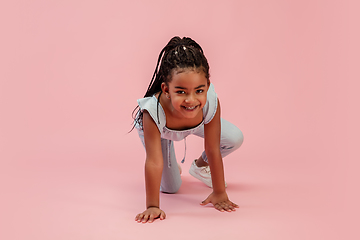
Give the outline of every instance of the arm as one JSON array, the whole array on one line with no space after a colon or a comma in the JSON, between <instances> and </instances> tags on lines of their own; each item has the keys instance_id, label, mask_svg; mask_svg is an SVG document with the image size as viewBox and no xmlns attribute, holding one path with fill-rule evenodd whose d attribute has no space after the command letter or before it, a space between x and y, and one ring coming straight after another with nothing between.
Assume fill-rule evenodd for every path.
<instances>
[{"instance_id":1,"label":"arm","mask_svg":"<svg viewBox=\"0 0 360 240\"><path fill-rule=\"evenodd\" d=\"M155 218L160 217L160 219L165 219L165 214L159 207L159 199L161 179L163 167L163 160L161 148L161 142L160 133L156 125L148 112L144 111L143 116L143 126L145 146L146 151L145 174L146 198L146 208L148 209L141 213L136 216L135 220L139 222L152 222Z\"/></svg>"},{"instance_id":2,"label":"arm","mask_svg":"<svg viewBox=\"0 0 360 240\"><path fill-rule=\"evenodd\" d=\"M218 104L215 116L213 118L209 123L204 126L204 133L205 151L208 158L208 162L211 170L211 174L214 192L220 193L225 192L225 186L224 175L223 164L221 155L220 150L220 144L221 126L220 117L221 113L219 99Z\"/></svg>"},{"instance_id":3,"label":"arm","mask_svg":"<svg viewBox=\"0 0 360 240\"><path fill-rule=\"evenodd\" d=\"M233 211L239 206L230 201L225 190L224 170L223 165L222 157L220 151L221 124L220 116L221 114L219 99L216 113L213 119L207 124L204 127L205 150L210 168L213 187L213 192L206 200L202 202L202 205L206 205L206 204L211 202L218 210L223 211Z\"/></svg>"}]
</instances>

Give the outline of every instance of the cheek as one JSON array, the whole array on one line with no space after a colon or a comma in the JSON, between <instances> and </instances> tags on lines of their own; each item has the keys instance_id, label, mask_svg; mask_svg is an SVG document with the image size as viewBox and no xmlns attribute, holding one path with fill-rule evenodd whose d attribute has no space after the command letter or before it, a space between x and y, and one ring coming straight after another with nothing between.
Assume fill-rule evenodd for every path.
<instances>
[{"instance_id":1,"label":"cheek","mask_svg":"<svg viewBox=\"0 0 360 240\"><path fill-rule=\"evenodd\" d=\"M202 101L206 102L207 100L207 95L205 93L202 97Z\"/></svg>"},{"instance_id":2,"label":"cheek","mask_svg":"<svg viewBox=\"0 0 360 240\"><path fill-rule=\"evenodd\" d=\"M173 97L172 99L171 97L171 102L174 107L181 105L183 101L180 97Z\"/></svg>"},{"instance_id":3,"label":"cheek","mask_svg":"<svg viewBox=\"0 0 360 240\"><path fill-rule=\"evenodd\" d=\"M199 99L201 103L202 107L204 107L206 103L207 99L207 96L206 95L204 96Z\"/></svg>"}]
</instances>

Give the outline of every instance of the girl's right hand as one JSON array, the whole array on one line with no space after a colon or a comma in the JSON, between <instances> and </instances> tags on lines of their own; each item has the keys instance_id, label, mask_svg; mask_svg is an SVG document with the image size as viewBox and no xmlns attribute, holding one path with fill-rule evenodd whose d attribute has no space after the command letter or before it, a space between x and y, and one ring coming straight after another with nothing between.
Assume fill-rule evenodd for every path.
<instances>
[{"instance_id":1,"label":"girl's right hand","mask_svg":"<svg viewBox=\"0 0 360 240\"><path fill-rule=\"evenodd\" d=\"M149 222L147 223L152 223L156 218L160 218L160 220L162 220L166 218L166 215L164 211L157 207L150 207L142 213L140 213L135 217L135 221L144 223Z\"/></svg>"}]
</instances>

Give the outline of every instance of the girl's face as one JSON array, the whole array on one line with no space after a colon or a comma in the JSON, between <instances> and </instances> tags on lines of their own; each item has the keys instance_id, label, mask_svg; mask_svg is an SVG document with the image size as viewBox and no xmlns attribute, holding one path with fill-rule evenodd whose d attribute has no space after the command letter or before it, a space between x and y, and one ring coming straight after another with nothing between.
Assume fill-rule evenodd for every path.
<instances>
[{"instance_id":1,"label":"girl's face","mask_svg":"<svg viewBox=\"0 0 360 240\"><path fill-rule=\"evenodd\" d=\"M196 117L205 105L207 98L207 91L209 87L209 83L203 71L186 70L181 72L175 72L172 77L171 81L167 84L162 82L162 89L165 94L169 99L171 103L173 109L172 110L175 115L182 118L192 118Z\"/></svg>"}]
</instances>

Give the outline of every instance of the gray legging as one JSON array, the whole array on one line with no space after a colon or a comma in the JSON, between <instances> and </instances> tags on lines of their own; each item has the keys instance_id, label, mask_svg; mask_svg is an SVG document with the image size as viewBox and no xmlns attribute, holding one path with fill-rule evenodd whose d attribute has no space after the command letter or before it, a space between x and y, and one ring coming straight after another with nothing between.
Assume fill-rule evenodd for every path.
<instances>
[{"instance_id":1,"label":"gray legging","mask_svg":"<svg viewBox=\"0 0 360 240\"><path fill-rule=\"evenodd\" d=\"M160 191L167 193L176 193L179 189L182 182L180 174L178 167L174 149L174 145L172 140L166 139L161 138L161 142L162 152L164 164L160 189ZM231 123L221 118L221 131L220 146L220 150L222 157L226 156L237 149L242 145L244 139L241 130ZM204 138L204 126L202 125L197 131L192 133L197 136ZM139 136L145 148L143 132L137 131L139 132ZM208 160L204 150L201 157L207 162Z\"/></svg>"}]
</instances>

